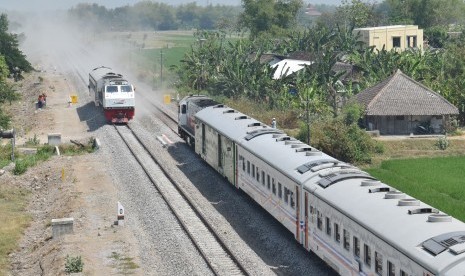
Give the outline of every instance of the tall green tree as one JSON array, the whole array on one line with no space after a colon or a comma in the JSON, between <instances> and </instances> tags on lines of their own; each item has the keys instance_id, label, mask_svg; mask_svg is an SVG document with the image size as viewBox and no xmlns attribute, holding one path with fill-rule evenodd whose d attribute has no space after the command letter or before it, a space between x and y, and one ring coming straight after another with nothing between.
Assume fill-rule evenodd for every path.
<instances>
[{"instance_id":1,"label":"tall green tree","mask_svg":"<svg viewBox=\"0 0 465 276\"><path fill-rule=\"evenodd\" d=\"M240 25L250 31L250 37L255 38L265 33L269 33L272 35L282 35L293 26L296 21L296 17L303 4L303 0L242 0L242 6L244 10L240 16Z\"/></svg>"},{"instance_id":2,"label":"tall green tree","mask_svg":"<svg viewBox=\"0 0 465 276\"><path fill-rule=\"evenodd\" d=\"M21 72L30 72L33 68L32 66L26 58L26 57L19 48L17 36L16 34L12 34L8 32L8 26L9 22L6 14L0 14L0 53L4 58L9 70L13 75L16 81L22 78Z\"/></svg>"}]
</instances>

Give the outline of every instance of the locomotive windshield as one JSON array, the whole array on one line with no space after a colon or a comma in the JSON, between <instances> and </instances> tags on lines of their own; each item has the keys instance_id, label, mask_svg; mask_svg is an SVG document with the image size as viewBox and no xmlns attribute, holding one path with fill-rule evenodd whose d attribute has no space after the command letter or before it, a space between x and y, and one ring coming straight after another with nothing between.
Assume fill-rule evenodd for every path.
<instances>
[{"instance_id":1,"label":"locomotive windshield","mask_svg":"<svg viewBox=\"0 0 465 276\"><path fill-rule=\"evenodd\" d=\"M132 92L132 87L129 85L122 85L121 88L121 92Z\"/></svg>"},{"instance_id":2,"label":"locomotive windshield","mask_svg":"<svg viewBox=\"0 0 465 276\"><path fill-rule=\"evenodd\" d=\"M106 92L118 92L118 86L107 86L106 88Z\"/></svg>"}]
</instances>

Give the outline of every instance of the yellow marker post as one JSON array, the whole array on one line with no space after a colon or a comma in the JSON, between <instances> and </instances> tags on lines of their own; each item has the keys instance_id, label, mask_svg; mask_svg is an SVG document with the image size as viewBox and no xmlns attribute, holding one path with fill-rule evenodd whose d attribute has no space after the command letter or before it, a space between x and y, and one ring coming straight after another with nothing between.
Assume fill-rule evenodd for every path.
<instances>
[{"instance_id":1,"label":"yellow marker post","mask_svg":"<svg viewBox=\"0 0 465 276\"><path fill-rule=\"evenodd\" d=\"M72 95L70 97L71 99L71 103L74 104L78 103L78 96L76 95Z\"/></svg>"},{"instance_id":2,"label":"yellow marker post","mask_svg":"<svg viewBox=\"0 0 465 276\"><path fill-rule=\"evenodd\" d=\"M169 95L164 95L164 104L170 104L171 102L171 96Z\"/></svg>"}]
</instances>

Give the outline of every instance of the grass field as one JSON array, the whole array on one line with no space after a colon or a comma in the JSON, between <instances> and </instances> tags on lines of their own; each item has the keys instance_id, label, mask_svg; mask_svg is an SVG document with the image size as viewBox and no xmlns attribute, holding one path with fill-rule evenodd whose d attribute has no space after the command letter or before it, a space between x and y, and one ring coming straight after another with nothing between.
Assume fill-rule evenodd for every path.
<instances>
[{"instance_id":1,"label":"grass field","mask_svg":"<svg viewBox=\"0 0 465 276\"><path fill-rule=\"evenodd\" d=\"M455 156L453 157L444 157L391 160L383 161L378 168L367 169L365 170L383 182L438 209L452 216L465 222L465 156Z\"/></svg>"},{"instance_id":2,"label":"grass field","mask_svg":"<svg viewBox=\"0 0 465 276\"><path fill-rule=\"evenodd\" d=\"M6 275L9 269L8 254L13 252L22 233L27 226L30 220L30 217L24 210L27 203L27 197L29 192L19 188L8 188L0 187L0 221L3 221L0 225L0 275Z\"/></svg>"}]
</instances>

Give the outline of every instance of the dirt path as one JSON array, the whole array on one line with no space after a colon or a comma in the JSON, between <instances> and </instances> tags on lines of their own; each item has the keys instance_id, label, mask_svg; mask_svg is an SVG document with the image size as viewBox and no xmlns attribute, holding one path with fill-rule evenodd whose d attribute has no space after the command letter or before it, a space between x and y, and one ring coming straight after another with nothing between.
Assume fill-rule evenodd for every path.
<instances>
[{"instance_id":1,"label":"dirt path","mask_svg":"<svg viewBox=\"0 0 465 276\"><path fill-rule=\"evenodd\" d=\"M22 176L13 176L10 171L0 177L0 185L13 185L23 187L31 191L30 201L26 211L32 216L32 222L25 232L16 252L9 254L12 265L11 275L65 275L66 256L81 256L84 263L83 275L110 275L121 274L142 275L139 260L139 250L136 240L129 229L122 226L115 226L118 199L116 190L112 183L112 179L105 172L106 160L97 152L79 156L57 156L30 169ZM74 89L66 78L52 69L49 71L35 72L27 76L18 90L23 96L23 100L7 108L14 114L13 124L17 132L17 147L23 147L26 142L36 141L41 144L48 143L48 133L61 133L62 143L69 143L71 139L85 142L92 137L92 133L88 132L87 125L79 119L76 109L79 104L74 106L68 104L70 94ZM66 235L60 238L52 238L51 220L55 218L69 218L74 218L74 234ZM34 104L40 92L47 92L47 107L42 110L36 110Z\"/></svg>"}]
</instances>

